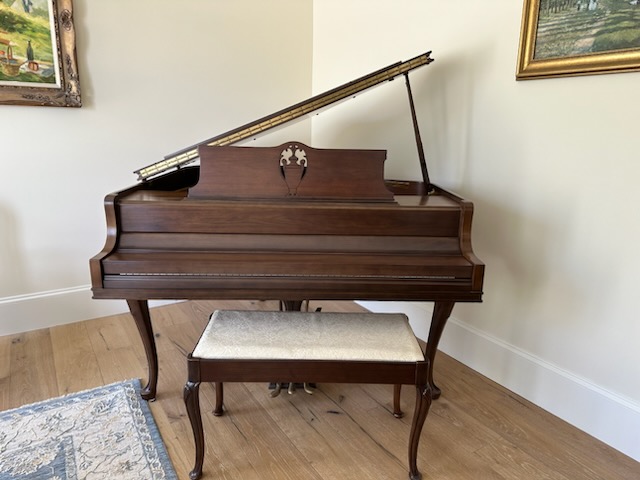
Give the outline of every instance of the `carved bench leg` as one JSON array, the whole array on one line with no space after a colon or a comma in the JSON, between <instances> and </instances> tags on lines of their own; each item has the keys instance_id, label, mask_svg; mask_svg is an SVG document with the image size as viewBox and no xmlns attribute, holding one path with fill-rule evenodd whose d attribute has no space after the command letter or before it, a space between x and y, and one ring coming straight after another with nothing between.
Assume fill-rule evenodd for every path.
<instances>
[{"instance_id":1,"label":"carved bench leg","mask_svg":"<svg viewBox=\"0 0 640 480\"><path fill-rule=\"evenodd\" d=\"M194 435L195 449L195 462L194 467L189 476L191 480L198 480L202 475L204 452L204 436L199 399L199 389L200 383L188 381L184 388L184 399L187 411L191 424Z\"/></svg>"},{"instance_id":2,"label":"carved bench leg","mask_svg":"<svg viewBox=\"0 0 640 480\"><path fill-rule=\"evenodd\" d=\"M432 401L432 394L430 385L416 385L416 403L411 428L409 442L409 451L408 455L409 463L409 476L410 480L421 480L422 476L417 467L417 453L422 429Z\"/></svg>"}]
</instances>

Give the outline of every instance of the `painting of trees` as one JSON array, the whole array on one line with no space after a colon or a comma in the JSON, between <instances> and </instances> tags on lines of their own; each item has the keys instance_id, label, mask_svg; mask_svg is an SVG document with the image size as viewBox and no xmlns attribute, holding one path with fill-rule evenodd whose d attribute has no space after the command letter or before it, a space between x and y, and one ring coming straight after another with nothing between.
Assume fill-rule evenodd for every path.
<instances>
[{"instance_id":1,"label":"painting of trees","mask_svg":"<svg viewBox=\"0 0 640 480\"><path fill-rule=\"evenodd\" d=\"M540 4L534 58L539 59L574 56L616 50L640 48L640 5L638 0L540 0Z\"/></svg>"},{"instance_id":2,"label":"painting of trees","mask_svg":"<svg viewBox=\"0 0 640 480\"><path fill-rule=\"evenodd\" d=\"M627 72L640 70L640 0L524 0L522 24L516 74L518 80L594 74Z\"/></svg>"}]
</instances>

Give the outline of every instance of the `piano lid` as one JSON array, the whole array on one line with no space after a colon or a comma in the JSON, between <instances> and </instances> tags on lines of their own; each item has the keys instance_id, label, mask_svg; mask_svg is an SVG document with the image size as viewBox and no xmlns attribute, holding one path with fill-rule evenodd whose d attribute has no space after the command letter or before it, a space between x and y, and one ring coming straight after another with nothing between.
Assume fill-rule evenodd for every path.
<instances>
[{"instance_id":1,"label":"piano lid","mask_svg":"<svg viewBox=\"0 0 640 480\"><path fill-rule=\"evenodd\" d=\"M199 158L198 146L225 146L232 145L245 139L255 137L271 129L311 114L323 108L331 106L343 100L353 97L362 92L387 81L391 81L398 76L405 75L410 71L432 62L431 50L407 61L393 64L299 103L254 121L250 123L191 146L169 155L160 161L134 171L138 175L138 179L143 181L174 168L179 168Z\"/></svg>"}]
</instances>

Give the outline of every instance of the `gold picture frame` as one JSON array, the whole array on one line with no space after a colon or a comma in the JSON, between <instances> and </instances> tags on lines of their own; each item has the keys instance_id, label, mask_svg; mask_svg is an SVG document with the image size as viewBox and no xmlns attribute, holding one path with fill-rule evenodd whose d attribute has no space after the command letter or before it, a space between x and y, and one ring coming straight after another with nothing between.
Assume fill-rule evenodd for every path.
<instances>
[{"instance_id":1,"label":"gold picture frame","mask_svg":"<svg viewBox=\"0 0 640 480\"><path fill-rule=\"evenodd\" d=\"M76 107L82 107L75 43L76 34L73 19L72 0L17 0L13 2L0 1L0 104Z\"/></svg>"},{"instance_id":2,"label":"gold picture frame","mask_svg":"<svg viewBox=\"0 0 640 480\"><path fill-rule=\"evenodd\" d=\"M520 42L516 74L518 80L597 74L627 72L640 70L640 0L621 0L524 0Z\"/></svg>"}]
</instances>

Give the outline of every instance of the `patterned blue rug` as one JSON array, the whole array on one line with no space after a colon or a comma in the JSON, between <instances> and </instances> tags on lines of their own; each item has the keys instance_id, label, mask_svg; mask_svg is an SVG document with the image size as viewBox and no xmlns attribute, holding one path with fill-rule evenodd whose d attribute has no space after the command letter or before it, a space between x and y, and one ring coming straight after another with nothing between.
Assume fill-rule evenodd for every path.
<instances>
[{"instance_id":1,"label":"patterned blue rug","mask_svg":"<svg viewBox=\"0 0 640 480\"><path fill-rule=\"evenodd\" d=\"M130 380L29 405L0 413L0 480L82 480L87 479L178 480L147 404L139 395L140 380Z\"/></svg>"}]
</instances>

